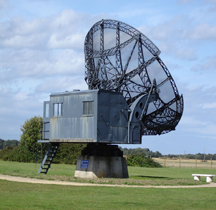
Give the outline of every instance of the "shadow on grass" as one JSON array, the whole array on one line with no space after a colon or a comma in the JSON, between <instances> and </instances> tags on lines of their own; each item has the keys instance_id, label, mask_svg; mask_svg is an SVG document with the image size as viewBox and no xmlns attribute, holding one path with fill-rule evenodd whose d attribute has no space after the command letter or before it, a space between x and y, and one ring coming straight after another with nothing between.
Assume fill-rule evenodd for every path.
<instances>
[{"instance_id":1,"label":"shadow on grass","mask_svg":"<svg viewBox=\"0 0 216 210\"><path fill-rule=\"evenodd\" d=\"M169 177L155 176L146 176L138 175L136 176L130 176L130 178L135 179L167 179L165 180L170 179L168 180L174 179Z\"/></svg>"}]
</instances>

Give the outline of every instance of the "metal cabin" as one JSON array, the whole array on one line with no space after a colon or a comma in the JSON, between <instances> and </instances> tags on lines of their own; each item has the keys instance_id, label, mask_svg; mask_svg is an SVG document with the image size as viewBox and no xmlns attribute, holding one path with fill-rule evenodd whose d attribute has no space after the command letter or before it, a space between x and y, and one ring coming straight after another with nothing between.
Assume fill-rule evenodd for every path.
<instances>
[{"instance_id":1,"label":"metal cabin","mask_svg":"<svg viewBox=\"0 0 216 210\"><path fill-rule=\"evenodd\" d=\"M122 94L120 93L104 90L89 90L85 91L73 90L75 91L68 92L54 93L50 95L50 101L44 101L43 132L43 138L51 143L73 142L82 143L80 142L91 143L89 142L99 143L128 144L128 130L129 108Z\"/></svg>"}]
</instances>

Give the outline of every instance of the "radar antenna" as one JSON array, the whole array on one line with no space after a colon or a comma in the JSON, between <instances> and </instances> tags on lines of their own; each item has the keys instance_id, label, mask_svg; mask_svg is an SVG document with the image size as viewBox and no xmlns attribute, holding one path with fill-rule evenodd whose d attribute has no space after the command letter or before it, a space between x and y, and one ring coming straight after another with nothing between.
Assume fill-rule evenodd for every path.
<instances>
[{"instance_id":1,"label":"radar antenna","mask_svg":"<svg viewBox=\"0 0 216 210\"><path fill-rule=\"evenodd\" d=\"M145 104L140 103L141 111L135 113L136 117L139 118L142 125L142 135L154 135L167 133L175 129L181 118L183 111L183 95L180 96L174 80L166 66L159 57L160 51L154 43L138 30L122 22L114 20L102 20L94 24L87 34L85 40L84 46L85 56L85 80L90 90L97 89L104 89L122 93L129 107L133 107L132 104L142 96L148 96ZM157 94L157 97L153 100L148 100L151 94Z\"/></svg>"}]
</instances>

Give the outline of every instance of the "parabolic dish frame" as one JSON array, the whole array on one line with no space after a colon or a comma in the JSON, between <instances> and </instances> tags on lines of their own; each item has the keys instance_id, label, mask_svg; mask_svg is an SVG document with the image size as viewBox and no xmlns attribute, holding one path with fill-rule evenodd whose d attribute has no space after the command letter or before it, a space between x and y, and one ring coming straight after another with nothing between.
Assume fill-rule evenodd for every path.
<instances>
[{"instance_id":1,"label":"parabolic dish frame","mask_svg":"<svg viewBox=\"0 0 216 210\"><path fill-rule=\"evenodd\" d=\"M143 95L148 95L154 84L156 84L156 90L159 96L157 100L150 103L145 107L143 107L142 119L141 120L143 125L142 135L154 135L167 133L175 129L181 118L183 111L183 96L179 94L176 84L168 69L159 56L160 55L160 51L156 45L142 33L133 27L120 21L107 19L98 22L93 25L87 34L84 42L85 62L85 80L90 90L97 89L101 89L110 90L116 92L121 92L130 108L137 98Z\"/></svg>"}]
</instances>

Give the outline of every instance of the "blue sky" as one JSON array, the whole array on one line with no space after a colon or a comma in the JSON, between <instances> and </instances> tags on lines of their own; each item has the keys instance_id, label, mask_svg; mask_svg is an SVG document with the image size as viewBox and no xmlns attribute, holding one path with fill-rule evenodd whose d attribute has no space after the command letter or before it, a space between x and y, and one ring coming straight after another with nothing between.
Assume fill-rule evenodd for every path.
<instances>
[{"instance_id":1,"label":"blue sky","mask_svg":"<svg viewBox=\"0 0 216 210\"><path fill-rule=\"evenodd\" d=\"M160 56L173 76L179 91L184 97L184 111L183 116L176 130L165 135L144 137L141 145L129 145L129 147L141 147L167 154L172 153L176 154L204 152L204 147L206 153L216 153L216 33L216 0L160 0L142 1L136 0L132 1L94 0L90 1L84 0L75 0L71 1L63 0L0 0L0 125L0 139L20 139L21 132L20 127L28 119L34 116L42 116L43 100L49 100L50 93L76 89L87 89L84 79L84 38L93 24L102 19L115 19L126 23L138 29L156 44L161 51Z\"/></svg>"}]
</instances>

